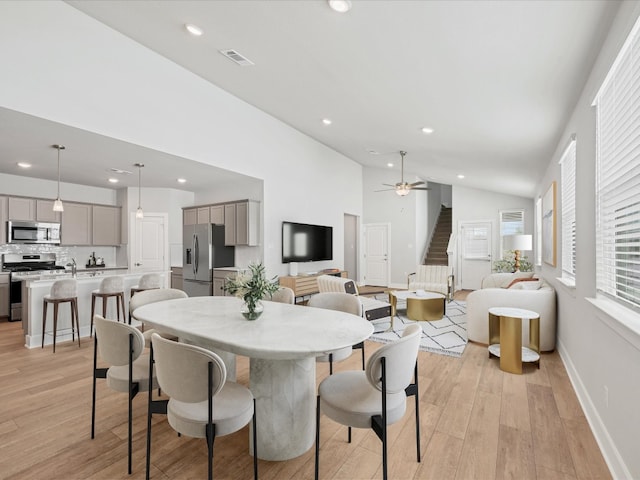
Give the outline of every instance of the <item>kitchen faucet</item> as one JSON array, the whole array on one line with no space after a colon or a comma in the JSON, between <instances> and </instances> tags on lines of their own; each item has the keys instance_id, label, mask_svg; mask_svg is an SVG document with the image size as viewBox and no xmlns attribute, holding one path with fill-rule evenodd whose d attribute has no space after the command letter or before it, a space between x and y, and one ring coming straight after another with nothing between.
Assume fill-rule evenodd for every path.
<instances>
[{"instance_id":1,"label":"kitchen faucet","mask_svg":"<svg viewBox=\"0 0 640 480\"><path fill-rule=\"evenodd\" d=\"M67 266L71 266L72 270L72 276L75 277L76 277L77 271L77 267L75 257L74 259L73 257L71 262L67 264Z\"/></svg>"}]
</instances>

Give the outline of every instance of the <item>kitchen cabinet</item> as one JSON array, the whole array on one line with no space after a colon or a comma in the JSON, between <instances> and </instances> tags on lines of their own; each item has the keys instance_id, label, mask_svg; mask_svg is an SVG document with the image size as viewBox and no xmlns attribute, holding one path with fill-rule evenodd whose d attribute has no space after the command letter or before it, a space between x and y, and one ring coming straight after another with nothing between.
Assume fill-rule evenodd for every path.
<instances>
[{"instance_id":1,"label":"kitchen cabinet","mask_svg":"<svg viewBox=\"0 0 640 480\"><path fill-rule=\"evenodd\" d=\"M94 205L92 212L92 245L104 245L115 246L121 244L121 236L120 232L121 220L121 211L120 207Z\"/></svg>"},{"instance_id":2,"label":"kitchen cabinet","mask_svg":"<svg viewBox=\"0 0 640 480\"><path fill-rule=\"evenodd\" d=\"M183 225L193 225L197 224L197 209L195 208L191 208L189 209L183 209Z\"/></svg>"},{"instance_id":3,"label":"kitchen cabinet","mask_svg":"<svg viewBox=\"0 0 640 480\"><path fill-rule=\"evenodd\" d=\"M248 200L250 201L241 202L236 204L236 241L236 245L258 246L259 242L259 210L258 212L259 202Z\"/></svg>"},{"instance_id":4,"label":"kitchen cabinet","mask_svg":"<svg viewBox=\"0 0 640 480\"><path fill-rule=\"evenodd\" d=\"M215 269L214 267L213 272L213 296L232 296L232 295L224 291L223 287L228 279L235 279L238 273L238 270L234 268L224 269L226 268Z\"/></svg>"},{"instance_id":5,"label":"kitchen cabinet","mask_svg":"<svg viewBox=\"0 0 640 480\"><path fill-rule=\"evenodd\" d=\"M224 204L225 230L225 246L232 246L236 245L236 204Z\"/></svg>"},{"instance_id":6,"label":"kitchen cabinet","mask_svg":"<svg viewBox=\"0 0 640 480\"><path fill-rule=\"evenodd\" d=\"M23 197L9 197L8 202L8 220L35 221L36 219L36 204L35 199Z\"/></svg>"},{"instance_id":7,"label":"kitchen cabinet","mask_svg":"<svg viewBox=\"0 0 640 480\"><path fill-rule=\"evenodd\" d=\"M183 271L182 267L171 267L171 288L176 289L183 290Z\"/></svg>"},{"instance_id":8,"label":"kitchen cabinet","mask_svg":"<svg viewBox=\"0 0 640 480\"><path fill-rule=\"evenodd\" d=\"M61 217L61 213L53 211L54 200L36 199L36 220L40 222L60 222Z\"/></svg>"},{"instance_id":9,"label":"kitchen cabinet","mask_svg":"<svg viewBox=\"0 0 640 480\"><path fill-rule=\"evenodd\" d=\"M210 223L220 225L224 225L224 205L215 205L210 207L209 217L210 219Z\"/></svg>"},{"instance_id":10,"label":"kitchen cabinet","mask_svg":"<svg viewBox=\"0 0 640 480\"><path fill-rule=\"evenodd\" d=\"M61 217L61 245L92 245L92 205L88 204L81 204L65 202L63 211Z\"/></svg>"},{"instance_id":11,"label":"kitchen cabinet","mask_svg":"<svg viewBox=\"0 0 640 480\"><path fill-rule=\"evenodd\" d=\"M210 221L209 210L210 210L208 206L204 207L198 207L197 210L197 224L207 224L211 223Z\"/></svg>"},{"instance_id":12,"label":"kitchen cabinet","mask_svg":"<svg viewBox=\"0 0 640 480\"><path fill-rule=\"evenodd\" d=\"M4 196L0 196L0 245L7 243L6 233L7 227L6 228L8 217L8 197Z\"/></svg>"},{"instance_id":13,"label":"kitchen cabinet","mask_svg":"<svg viewBox=\"0 0 640 480\"><path fill-rule=\"evenodd\" d=\"M0 317L9 317L9 273L0 273Z\"/></svg>"}]
</instances>

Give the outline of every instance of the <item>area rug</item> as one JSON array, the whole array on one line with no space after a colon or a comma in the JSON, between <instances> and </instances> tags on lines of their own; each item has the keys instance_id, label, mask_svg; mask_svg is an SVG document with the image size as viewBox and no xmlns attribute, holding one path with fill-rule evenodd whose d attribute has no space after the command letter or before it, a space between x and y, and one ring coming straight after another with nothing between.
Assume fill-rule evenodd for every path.
<instances>
[{"instance_id":1,"label":"area rug","mask_svg":"<svg viewBox=\"0 0 640 480\"><path fill-rule=\"evenodd\" d=\"M454 300L446 305L445 315L441 320L416 322L406 317L406 302L398 302L397 314L393 323L393 331L384 332L389 328L390 322L389 318L374 321L375 332L368 340L380 343L388 343L400 338L406 326L415 323L419 323L422 329L420 350L455 357L461 357L467 343L466 318L466 302ZM387 295L381 295L378 299L384 301L388 301Z\"/></svg>"}]
</instances>

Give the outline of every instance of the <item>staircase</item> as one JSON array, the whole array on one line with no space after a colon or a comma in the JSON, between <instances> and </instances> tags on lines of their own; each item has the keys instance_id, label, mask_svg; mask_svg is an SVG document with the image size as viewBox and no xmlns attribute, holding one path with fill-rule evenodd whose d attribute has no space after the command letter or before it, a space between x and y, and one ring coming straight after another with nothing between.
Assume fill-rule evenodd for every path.
<instances>
[{"instance_id":1,"label":"staircase","mask_svg":"<svg viewBox=\"0 0 640 480\"><path fill-rule=\"evenodd\" d=\"M439 218L425 259L423 263L426 265L448 265L447 247L452 230L452 209L442 206Z\"/></svg>"}]
</instances>

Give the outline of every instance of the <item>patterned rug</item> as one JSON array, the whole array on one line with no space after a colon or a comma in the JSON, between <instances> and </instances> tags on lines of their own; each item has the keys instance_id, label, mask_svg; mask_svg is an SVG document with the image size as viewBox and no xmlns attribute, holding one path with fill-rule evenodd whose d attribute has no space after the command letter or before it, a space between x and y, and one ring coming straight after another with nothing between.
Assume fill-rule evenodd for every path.
<instances>
[{"instance_id":1,"label":"patterned rug","mask_svg":"<svg viewBox=\"0 0 640 480\"><path fill-rule=\"evenodd\" d=\"M441 320L433 321L418 321L423 330L420 346L421 350L439 354L457 357L461 356L467 344L466 319L466 302L455 300L447 304L445 315ZM389 318L374 321L375 332L368 340L380 343L388 343L401 337L404 329L408 325L416 322L406 317L406 302L398 301L397 315L393 323L394 327L393 331L384 332L390 325ZM376 296L376 298L383 301L388 301L387 295Z\"/></svg>"}]
</instances>

